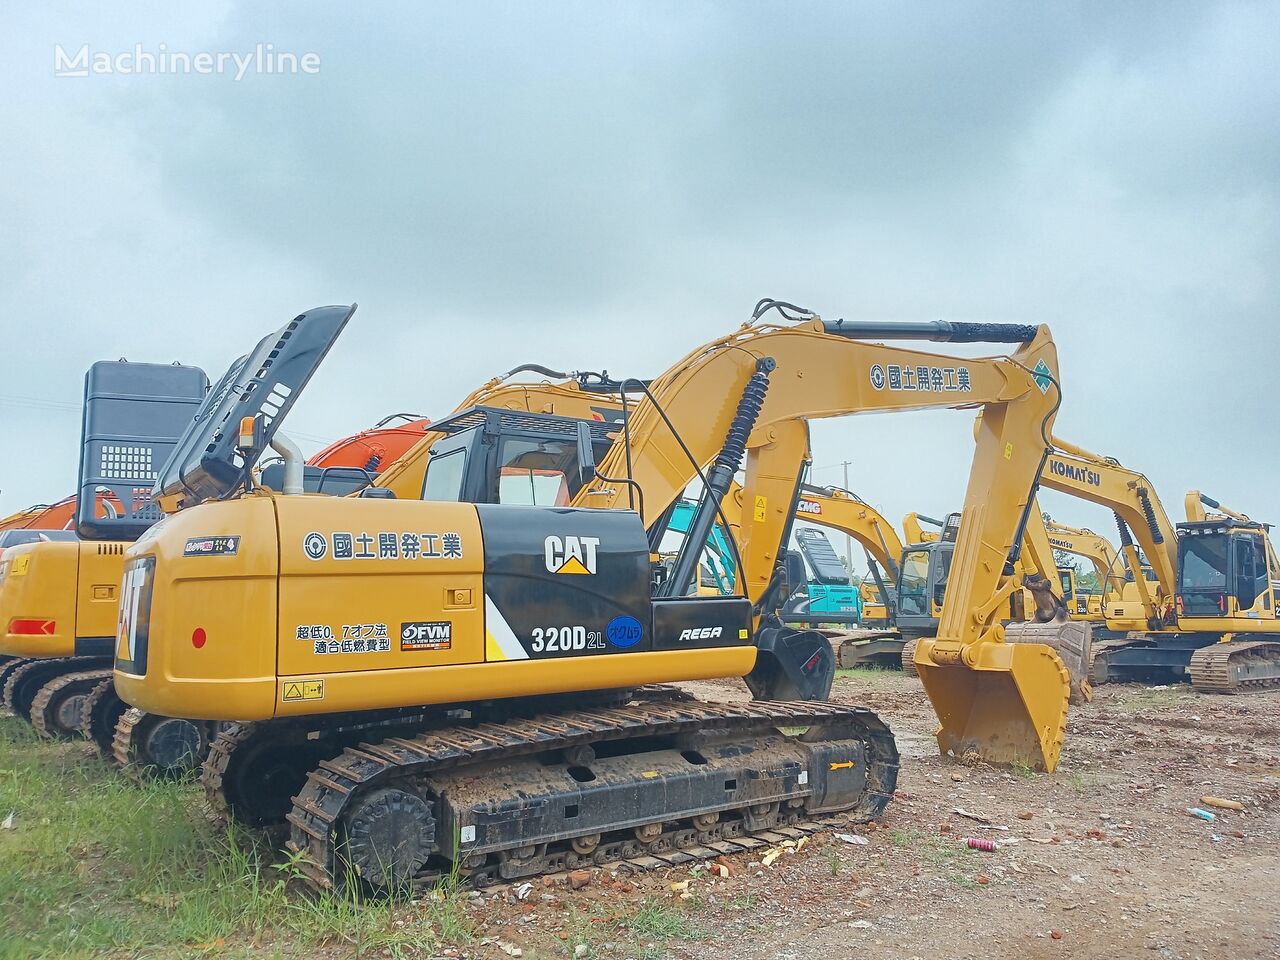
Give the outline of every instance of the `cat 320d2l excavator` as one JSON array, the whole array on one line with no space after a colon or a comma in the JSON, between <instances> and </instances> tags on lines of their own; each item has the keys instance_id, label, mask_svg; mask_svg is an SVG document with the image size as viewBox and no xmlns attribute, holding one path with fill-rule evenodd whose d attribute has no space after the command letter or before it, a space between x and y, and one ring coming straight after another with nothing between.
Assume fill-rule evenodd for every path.
<instances>
[{"instance_id":1,"label":"cat 320d2l excavator","mask_svg":"<svg viewBox=\"0 0 1280 960\"><path fill-rule=\"evenodd\" d=\"M741 330L696 350L650 384L625 380L633 405L622 425L477 407L438 423L418 500L386 496L382 485L357 498L318 499L244 489L250 467L299 393L286 385L305 379L354 311L348 307L321 307L297 318L239 365L204 434L186 438L157 483L157 495L184 503L130 549L114 679L121 696L143 709L254 723L246 740L263 764L241 784L292 796L291 843L313 883L387 889L457 870L477 882L522 877L585 862L651 858L843 812L875 817L892 797L898 755L890 733L868 710L813 702L828 694L835 660L825 639L778 623L774 611L790 592L785 545L808 452L807 419L861 411L978 405L984 411L950 591L938 638L919 650L920 672L942 723L943 750L977 750L995 761L1031 760L1053 769L1061 746L1068 687L1066 669L1047 645L1007 643L994 614L1018 585L1007 573L1031 504L1059 394L1055 352L1047 328L1011 325L845 323L810 316L775 325L757 322L771 300ZM690 597L703 543L745 455L745 503L738 572L742 597ZM650 560L670 510L693 478L703 480L699 505L675 565L656 578ZM742 676L761 702L730 706L700 703L648 684ZM1012 357L957 359L865 341L896 338L1018 343ZM535 503L501 503L504 475L528 469ZM191 557L184 546L211 537L235 538L236 550ZM282 382L290 399L266 421L257 405Z\"/></svg>"}]
</instances>

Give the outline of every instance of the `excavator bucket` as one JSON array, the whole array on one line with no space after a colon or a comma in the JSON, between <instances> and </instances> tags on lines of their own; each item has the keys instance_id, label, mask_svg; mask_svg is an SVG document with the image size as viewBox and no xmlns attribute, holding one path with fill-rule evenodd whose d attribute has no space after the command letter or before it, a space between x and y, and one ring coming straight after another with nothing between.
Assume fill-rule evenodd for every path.
<instances>
[{"instance_id":1,"label":"excavator bucket","mask_svg":"<svg viewBox=\"0 0 1280 960\"><path fill-rule=\"evenodd\" d=\"M1052 648L1044 644L985 642L975 645L972 666L963 662L935 662L936 639L920 639L915 650L915 665L941 723L937 736L941 752L959 757L973 754L989 762L1002 764L1027 763L1052 773L1056 766L1063 741L1069 700L1069 672ZM947 660L943 650L936 659Z\"/></svg>"}]
</instances>

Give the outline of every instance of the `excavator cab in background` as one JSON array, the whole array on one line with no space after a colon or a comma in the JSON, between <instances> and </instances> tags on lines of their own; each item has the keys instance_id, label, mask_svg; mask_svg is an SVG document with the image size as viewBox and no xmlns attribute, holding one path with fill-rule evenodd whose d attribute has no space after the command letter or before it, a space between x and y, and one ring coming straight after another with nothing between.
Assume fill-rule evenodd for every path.
<instances>
[{"instance_id":1,"label":"excavator cab in background","mask_svg":"<svg viewBox=\"0 0 1280 960\"><path fill-rule=\"evenodd\" d=\"M826 624L856 625L860 619L860 603L857 591L851 583L849 571L832 546L825 532L811 527L802 527L794 529L793 536L797 549L809 571L805 590L797 590L784 606L781 613L784 622L813 625Z\"/></svg>"},{"instance_id":2,"label":"excavator cab in background","mask_svg":"<svg viewBox=\"0 0 1280 960\"><path fill-rule=\"evenodd\" d=\"M944 603L947 583L960 522L960 514L952 513L942 523L938 540L911 542L904 548L896 587L897 603L896 624L904 640L908 641L935 634Z\"/></svg>"}]
</instances>

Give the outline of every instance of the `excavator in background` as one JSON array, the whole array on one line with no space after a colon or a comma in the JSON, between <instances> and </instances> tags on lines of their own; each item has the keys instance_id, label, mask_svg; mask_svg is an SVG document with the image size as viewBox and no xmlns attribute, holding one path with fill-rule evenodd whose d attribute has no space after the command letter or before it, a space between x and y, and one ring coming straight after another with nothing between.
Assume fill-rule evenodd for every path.
<instances>
[{"instance_id":1,"label":"excavator in background","mask_svg":"<svg viewBox=\"0 0 1280 960\"><path fill-rule=\"evenodd\" d=\"M381 482L354 498L305 498L242 488L250 465L269 442L312 371L355 308L321 307L300 316L228 373L238 387L210 409L209 424L191 431L156 483L156 497L181 507L128 552L115 678L122 697L144 709L238 723L217 740L205 768L205 784L247 807L230 812L252 820L287 812L297 861L315 885L389 889L458 871L478 883L621 859L656 865L676 849L692 857L760 831L810 826L830 812L874 818L891 798L898 758L892 735L869 711L826 703L835 661L824 637L783 626L775 613L797 582L787 540L808 454L808 419L862 411L981 406L986 410L966 502L975 512L957 547L975 562L956 569L939 637L919 653L921 673L942 723L941 749L1056 765L1066 710L1067 673L1051 647L1004 643L1004 628L989 616L1018 584L1004 572L1018 545L1059 398L1053 343L1045 327L978 324L887 324L828 321L764 300L741 330L697 349L653 382L622 381L635 407L618 423L476 406L437 423L420 485L403 501ZM703 544L746 457L737 597L691 597ZM742 676L760 702L730 707L693 701L655 682ZM675 505L693 479L702 481L699 502L674 565L655 572L650 561ZM1013 357L959 359L872 343L878 338L1017 343ZM182 544L203 537L241 537L237 555L186 557ZM508 470L561 473L559 483L518 483L521 502L503 502ZM284 380L289 398L269 424L255 415L257 401ZM789 322L762 323L773 308Z\"/></svg>"},{"instance_id":2,"label":"excavator in background","mask_svg":"<svg viewBox=\"0 0 1280 960\"><path fill-rule=\"evenodd\" d=\"M78 538L67 542L47 541L12 547L0 561L0 653L14 658L0 667L5 706L16 715L31 720L44 735L76 733L84 696L93 685L109 677L124 547L160 516L149 496L158 469L208 390L208 379L199 367L101 360L86 373L78 483L72 519ZM50 697L37 698L49 687Z\"/></svg>"},{"instance_id":3,"label":"excavator in background","mask_svg":"<svg viewBox=\"0 0 1280 960\"><path fill-rule=\"evenodd\" d=\"M782 608L781 617L785 623L801 623L815 628L833 624L857 625L860 617L860 605L857 591L850 581L850 572L832 546L824 531L810 527L796 527L793 532L793 540L799 553L805 562L809 575L804 590L797 590Z\"/></svg>"},{"instance_id":4,"label":"excavator in background","mask_svg":"<svg viewBox=\"0 0 1280 960\"><path fill-rule=\"evenodd\" d=\"M1006 623L1019 625L1021 638L1052 643L1069 670L1073 702L1085 702L1093 697L1087 678L1093 643L1093 625L1089 617L1075 615L1068 604L1073 595L1074 571L1064 571L1057 567L1047 527L1037 506L1024 529L1025 549L1018 561L1016 570L1023 588L1010 594L1002 616ZM943 522L939 539L909 545L904 549L897 586L900 665L904 672L915 675L915 649L920 638L931 636L938 629L962 514L952 512Z\"/></svg>"},{"instance_id":5,"label":"excavator in background","mask_svg":"<svg viewBox=\"0 0 1280 960\"><path fill-rule=\"evenodd\" d=\"M1199 692L1226 693L1280 687L1280 565L1268 536L1269 526L1226 508L1195 490L1186 495L1187 522L1173 525L1148 478L1118 462L1056 439L1042 479L1043 486L1102 505L1114 513L1128 570L1139 572L1126 580L1124 599L1108 604L1103 612L1113 637L1095 645L1090 673L1093 684L1121 680L1190 681Z\"/></svg>"},{"instance_id":6,"label":"excavator in background","mask_svg":"<svg viewBox=\"0 0 1280 960\"><path fill-rule=\"evenodd\" d=\"M97 745L101 754L146 772L172 776L188 768L203 753L213 729L178 719L141 715L115 697L110 671L111 640L118 618L114 594L123 575L124 539L104 541L100 538L16 551L10 564L0 563L0 650L14 655L0 666L0 686L13 713L27 718L46 736L84 735ZM183 430L190 419L191 399L184 400L175 413L169 391L175 384L192 395L197 381L186 368L168 365L96 363L88 375L82 469L103 473L114 488L99 487L99 477L82 478L81 493L30 515L37 522L57 521L114 534L113 522L131 515L129 535L144 529L160 515L149 507L149 486L154 480L154 464L178 434L144 434L146 424L158 420L160 430ZM383 466L420 441L430 421L401 413L355 435L332 443L306 462L303 485L307 491L340 493L369 484ZM125 397L126 419L103 426L101 409L120 404ZM98 505L92 516L79 515L78 504L92 489ZM99 637L106 637L106 658L101 657ZM264 483L274 470L267 464L263 471ZM202 387L196 401L204 401L208 387ZM124 437L131 438L132 450L123 446ZM122 505L133 496L131 512Z\"/></svg>"},{"instance_id":7,"label":"excavator in background","mask_svg":"<svg viewBox=\"0 0 1280 960\"><path fill-rule=\"evenodd\" d=\"M0 532L12 529L66 530L75 530L75 518L78 507L78 497L74 494L52 504L37 504L9 516L0 521ZM101 491L97 494L98 502L98 516L117 515L121 509L117 499L108 492Z\"/></svg>"},{"instance_id":8,"label":"excavator in background","mask_svg":"<svg viewBox=\"0 0 1280 960\"><path fill-rule=\"evenodd\" d=\"M900 655L900 638L887 613L894 600L894 584L903 548L902 541L890 522L873 507L852 492L835 487L818 487L805 485L797 504L798 515L809 522L842 532L858 542L864 550L873 584L862 583L859 588L861 599L871 594L880 608L869 608L864 601L858 631L827 631L827 635L838 644L838 662L841 667L873 666L891 666ZM890 597L890 604L886 605L881 598ZM886 579L881 570L887 571L890 579Z\"/></svg>"},{"instance_id":9,"label":"excavator in background","mask_svg":"<svg viewBox=\"0 0 1280 960\"><path fill-rule=\"evenodd\" d=\"M1112 603L1138 602L1137 586L1125 560L1105 537L1086 528L1077 528L1047 519L1046 526L1052 548L1088 560L1092 567L1100 591L1085 593L1078 590L1074 576L1069 581L1065 579L1068 571L1060 567L1066 599L1070 602L1074 598L1073 616L1088 619L1095 623L1095 638L1108 639L1113 633L1106 628L1105 612ZM1148 581L1153 580L1149 566L1143 564L1141 575ZM1152 582L1147 589L1155 591L1156 587Z\"/></svg>"}]
</instances>

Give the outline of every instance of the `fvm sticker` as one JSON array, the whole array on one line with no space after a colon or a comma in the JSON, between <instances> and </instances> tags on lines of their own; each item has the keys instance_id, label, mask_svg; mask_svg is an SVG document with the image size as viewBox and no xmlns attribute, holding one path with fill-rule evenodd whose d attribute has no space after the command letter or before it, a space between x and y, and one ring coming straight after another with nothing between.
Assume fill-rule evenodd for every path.
<instances>
[{"instance_id":1,"label":"fvm sticker","mask_svg":"<svg viewBox=\"0 0 1280 960\"><path fill-rule=\"evenodd\" d=\"M240 536L214 536L213 537L193 538L187 540L184 549L184 556L188 557L203 556L216 556L220 555L233 556L237 554Z\"/></svg>"},{"instance_id":2,"label":"fvm sticker","mask_svg":"<svg viewBox=\"0 0 1280 960\"><path fill-rule=\"evenodd\" d=\"M597 548L600 542L599 538L568 535L561 537L553 535L545 537L544 544L545 566L549 572L561 574L594 575L597 571Z\"/></svg>"},{"instance_id":3,"label":"fvm sticker","mask_svg":"<svg viewBox=\"0 0 1280 960\"><path fill-rule=\"evenodd\" d=\"M402 651L446 650L451 648L451 621L433 621L429 622L402 622L400 630L401 647Z\"/></svg>"}]
</instances>

